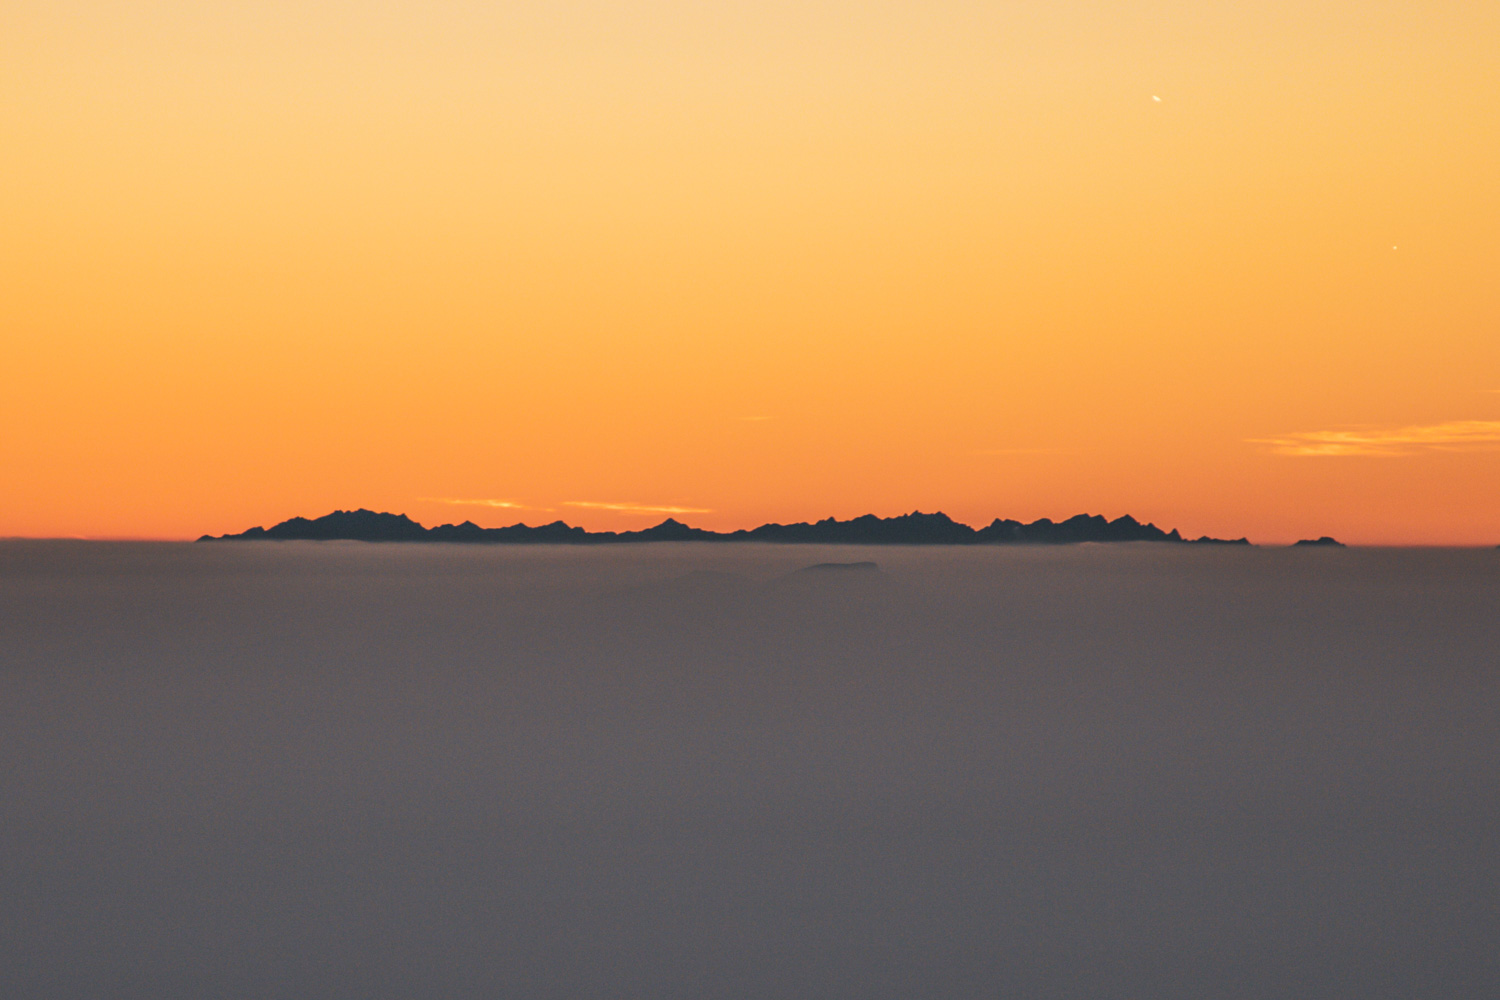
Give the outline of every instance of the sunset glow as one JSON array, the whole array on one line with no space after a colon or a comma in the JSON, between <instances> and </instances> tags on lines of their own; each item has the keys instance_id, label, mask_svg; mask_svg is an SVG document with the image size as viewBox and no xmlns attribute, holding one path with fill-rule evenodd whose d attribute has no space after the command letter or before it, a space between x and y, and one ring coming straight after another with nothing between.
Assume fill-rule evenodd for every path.
<instances>
[{"instance_id":1,"label":"sunset glow","mask_svg":"<svg viewBox=\"0 0 1500 1000\"><path fill-rule=\"evenodd\" d=\"M11 0L0 22L0 535L186 538L356 507L403 512L427 524L564 521L629 530L669 515L704 528L939 509L964 522L1125 513L1182 531L1273 542L1326 534L1365 544L1500 544L1500 6L1492 2L905 2L709 3L567 0L550 4Z\"/></svg>"}]
</instances>

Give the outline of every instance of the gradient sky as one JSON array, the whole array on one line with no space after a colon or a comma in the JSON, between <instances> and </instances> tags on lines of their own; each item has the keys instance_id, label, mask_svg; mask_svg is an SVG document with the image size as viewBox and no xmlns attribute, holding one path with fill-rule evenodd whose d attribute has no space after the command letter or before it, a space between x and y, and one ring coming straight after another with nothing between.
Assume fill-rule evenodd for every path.
<instances>
[{"instance_id":1,"label":"gradient sky","mask_svg":"<svg viewBox=\"0 0 1500 1000\"><path fill-rule=\"evenodd\" d=\"M1184 530L1283 541L1322 532L1363 543L1500 543L1500 4L1484 2L716 2L97 2L7 0L0 16L0 534L186 538L358 505L489 525L562 519L594 528L643 527L669 512L703 527L939 508L964 521L1125 512Z\"/></svg>"}]
</instances>

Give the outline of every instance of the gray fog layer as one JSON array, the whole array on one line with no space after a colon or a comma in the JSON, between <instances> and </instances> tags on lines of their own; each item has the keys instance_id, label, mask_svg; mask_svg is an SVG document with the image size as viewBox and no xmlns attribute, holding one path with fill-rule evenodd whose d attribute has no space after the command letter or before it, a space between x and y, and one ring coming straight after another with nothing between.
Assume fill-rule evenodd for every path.
<instances>
[{"instance_id":1,"label":"gray fog layer","mask_svg":"<svg viewBox=\"0 0 1500 1000\"><path fill-rule=\"evenodd\" d=\"M995 549L642 546L615 550L292 543L231 546L2 542L0 566L0 996L23 998L1161 998L1495 998L1500 980L1500 552L1205 550L1157 546ZM797 571L814 563L868 561L880 567Z\"/></svg>"}]
</instances>

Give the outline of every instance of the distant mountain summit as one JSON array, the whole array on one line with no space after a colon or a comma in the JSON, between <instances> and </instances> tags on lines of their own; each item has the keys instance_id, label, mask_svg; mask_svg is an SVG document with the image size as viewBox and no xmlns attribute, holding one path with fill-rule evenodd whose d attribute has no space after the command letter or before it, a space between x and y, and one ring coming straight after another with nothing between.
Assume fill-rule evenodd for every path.
<instances>
[{"instance_id":1,"label":"distant mountain summit","mask_svg":"<svg viewBox=\"0 0 1500 1000\"><path fill-rule=\"evenodd\" d=\"M915 512L886 519L867 514L843 522L831 517L813 523L766 524L754 529L720 532L694 528L670 518L650 528L621 532L593 532L558 521L534 527L523 523L499 528L483 528L470 521L427 528L404 515L360 510L335 512L313 519L294 517L270 528L254 527L241 533L201 537L199 541L351 540L373 542L438 542L508 544L583 544L696 541L711 542L765 542L803 544L920 545L1037 544L1146 541L1185 544L1249 545L1248 539L1183 538L1176 529L1167 532L1127 515L1111 521L1099 515L1080 514L1059 523L1045 518L1029 523L998 518L979 530L953 520L945 514Z\"/></svg>"},{"instance_id":2,"label":"distant mountain summit","mask_svg":"<svg viewBox=\"0 0 1500 1000\"><path fill-rule=\"evenodd\" d=\"M223 539L253 540L258 539L283 540L427 541L431 538L430 530L402 514L380 513L362 509L353 511L336 511L316 519L297 517L284 521L269 529L253 527L239 535L225 535ZM213 539L206 535L200 541Z\"/></svg>"},{"instance_id":3,"label":"distant mountain summit","mask_svg":"<svg viewBox=\"0 0 1500 1000\"><path fill-rule=\"evenodd\" d=\"M1293 547L1345 547L1344 543L1338 541L1334 538L1330 536L1322 536L1315 539L1303 539L1296 542Z\"/></svg>"}]
</instances>

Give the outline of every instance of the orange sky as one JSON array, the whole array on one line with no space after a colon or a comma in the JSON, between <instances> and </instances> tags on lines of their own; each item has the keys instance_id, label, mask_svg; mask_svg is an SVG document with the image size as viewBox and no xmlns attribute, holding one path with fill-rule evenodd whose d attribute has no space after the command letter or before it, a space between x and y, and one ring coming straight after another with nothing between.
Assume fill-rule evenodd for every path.
<instances>
[{"instance_id":1,"label":"orange sky","mask_svg":"<svg viewBox=\"0 0 1500 1000\"><path fill-rule=\"evenodd\" d=\"M0 26L0 535L188 537L358 506L492 525L559 518L596 528L641 527L660 519L662 507L701 527L937 508L969 522L1093 512L1269 542L1329 532L1351 542L1497 544L1500 536L1500 4L1485 2L717 2L94 2L7 0Z\"/></svg>"}]
</instances>

